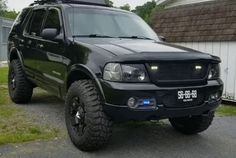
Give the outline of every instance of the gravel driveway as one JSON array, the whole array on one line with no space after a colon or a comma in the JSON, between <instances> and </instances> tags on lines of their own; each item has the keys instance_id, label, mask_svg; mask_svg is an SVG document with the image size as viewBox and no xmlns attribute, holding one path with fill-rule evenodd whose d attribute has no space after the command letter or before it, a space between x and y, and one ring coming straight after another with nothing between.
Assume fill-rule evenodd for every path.
<instances>
[{"instance_id":1,"label":"gravel driveway","mask_svg":"<svg viewBox=\"0 0 236 158\"><path fill-rule=\"evenodd\" d=\"M68 137L48 141L24 143L25 144L19 144L0 146L0 158L77 158L140 158L191 158L236 158L236 117L217 117L209 130L201 134L193 136L185 136L173 130L168 122L164 121L161 125L154 124L142 125L139 127L134 125L130 126L126 124L122 125L117 125L114 127L113 136L107 147L99 151L88 153L77 150L71 143ZM32 103L21 107L25 109L37 116L38 120L43 124L47 124L60 129L66 133L64 121L64 103L56 98L49 96L34 97Z\"/></svg>"}]
</instances>

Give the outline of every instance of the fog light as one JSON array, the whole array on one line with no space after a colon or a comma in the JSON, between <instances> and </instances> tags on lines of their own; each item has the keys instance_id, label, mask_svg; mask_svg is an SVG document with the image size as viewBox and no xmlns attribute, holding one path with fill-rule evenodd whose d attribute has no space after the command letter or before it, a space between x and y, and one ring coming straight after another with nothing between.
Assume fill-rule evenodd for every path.
<instances>
[{"instance_id":1,"label":"fog light","mask_svg":"<svg viewBox=\"0 0 236 158\"><path fill-rule=\"evenodd\" d=\"M149 106L151 103L151 101L149 100L143 100L143 105Z\"/></svg>"},{"instance_id":2,"label":"fog light","mask_svg":"<svg viewBox=\"0 0 236 158\"><path fill-rule=\"evenodd\" d=\"M145 99L143 98L132 97L128 99L127 104L129 108L134 109L139 109L137 108L142 109L155 108L156 106L156 99L154 98L147 99L146 97Z\"/></svg>"},{"instance_id":3,"label":"fog light","mask_svg":"<svg viewBox=\"0 0 236 158\"><path fill-rule=\"evenodd\" d=\"M216 98L216 96L214 95L210 95L210 100L215 100Z\"/></svg>"},{"instance_id":4,"label":"fog light","mask_svg":"<svg viewBox=\"0 0 236 158\"><path fill-rule=\"evenodd\" d=\"M130 97L132 98L129 98L127 104L129 107L133 109L138 107L137 101L134 97Z\"/></svg>"},{"instance_id":5,"label":"fog light","mask_svg":"<svg viewBox=\"0 0 236 158\"><path fill-rule=\"evenodd\" d=\"M220 94L218 93L217 93L210 95L210 98L208 99L212 100L216 100L220 98Z\"/></svg>"}]
</instances>

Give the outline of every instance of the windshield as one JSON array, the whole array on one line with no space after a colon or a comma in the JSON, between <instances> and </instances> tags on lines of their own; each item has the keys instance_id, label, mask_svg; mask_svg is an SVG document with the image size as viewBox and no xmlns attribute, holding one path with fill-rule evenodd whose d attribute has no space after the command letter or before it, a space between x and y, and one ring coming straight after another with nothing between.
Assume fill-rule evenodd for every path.
<instances>
[{"instance_id":1,"label":"windshield","mask_svg":"<svg viewBox=\"0 0 236 158\"><path fill-rule=\"evenodd\" d=\"M154 31L139 17L136 15L131 13L127 13L116 11L101 9L75 7L73 8L68 8L66 12L68 18L72 36L79 37L102 37L107 38L105 37L122 38L136 38L151 39L158 40L158 38Z\"/></svg>"}]
</instances>

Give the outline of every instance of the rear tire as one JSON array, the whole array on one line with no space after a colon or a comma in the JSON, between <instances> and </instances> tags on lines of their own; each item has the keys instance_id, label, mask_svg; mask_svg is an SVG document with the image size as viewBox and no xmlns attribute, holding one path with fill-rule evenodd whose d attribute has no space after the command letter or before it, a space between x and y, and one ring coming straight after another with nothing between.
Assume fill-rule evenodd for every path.
<instances>
[{"instance_id":1,"label":"rear tire","mask_svg":"<svg viewBox=\"0 0 236 158\"><path fill-rule=\"evenodd\" d=\"M198 116L187 117L177 118L173 118L169 119L170 122L173 127L178 131L184 134L191 135L199 133L204 131L208 129L212 123L214 116L214 112L210 112L209 114L206 114Z\"/></svg>"},{"instance_id":2,"label":"rear tire","mask_svg":"<svg viewBox=\"0 0 236 158\"><path fill-rule=\"evenodd\" d=\"M12 60L9 66L8 83L8 88L10 97L13 102L17 104L22 104L29 103L31 100L33 92L33 85L27 79L25 75L25 73L19 60Z\"/></svg>"},{"instance_id":3,"label":"rear tire","mask_svg":"<svg viewBox=\"0 0 236 158\"><path fill-rule=\"evenodd\" d=\"M73 83L69 89L66 99L66 103L65 116L68 133L74 145L78 148L83 151L91 151L99 149L107 143L111 135L111 129L112 123L110 119L106 115L103 110L98 93L95 86L91 80L81 80Z\"/></svg>"}]
</instances>

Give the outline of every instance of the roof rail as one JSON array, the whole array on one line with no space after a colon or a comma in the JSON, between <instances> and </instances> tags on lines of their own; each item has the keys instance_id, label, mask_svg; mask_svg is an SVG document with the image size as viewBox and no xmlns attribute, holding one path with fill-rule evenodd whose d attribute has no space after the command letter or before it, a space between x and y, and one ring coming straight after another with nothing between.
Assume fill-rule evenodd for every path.
<instances>
[{"instance_id":1,"label":"roof rail","mask_svg":"<svg viewBox=\"0 0 236 158\"><path fill-rule=\"evenodd\" d=\"M53 3L60 4L64 3L73 4L79 4L92 5L107 6L107 7L109 6L106 2L105 0L35 0L34 3L30 4L30 6L39 5L49 4Z\"/></svg>"}]
</instances>

